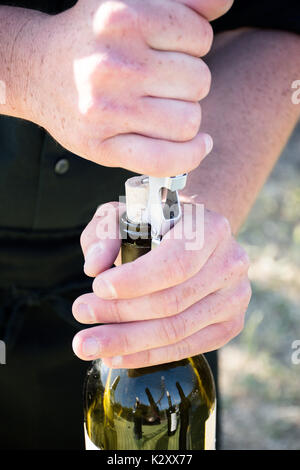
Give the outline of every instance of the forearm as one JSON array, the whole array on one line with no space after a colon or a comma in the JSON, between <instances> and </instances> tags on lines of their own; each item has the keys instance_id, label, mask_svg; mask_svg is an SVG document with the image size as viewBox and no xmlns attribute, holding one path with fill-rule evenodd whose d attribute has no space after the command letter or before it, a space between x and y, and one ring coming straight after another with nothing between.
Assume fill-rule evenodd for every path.
<instances>
[{"instance_id":1,"label":"forearm","mask_svg":"<svg viewBox=\"0 0 300 470\"><path fill-rule=\"evenodd\" d=\"M37 47L36 36L37 26L39 22L45 15L37 11L14 7L0 6L0 94L0 114L23 118L30 119L31 113L30 93L28 93L28 86L32 74L32 70L37 67Z\"/></svg>"},{"instance_id":2,"label":"forearm","mask_svg":"<svg viewBox=\"0 0 300 470\"><path fill-rule=\"evenodd\" d=\"M184 193L188 198L192 197L195 202L204 203L207 208L223 214L228 218L235 234L243 223L259 192L280 155L299 118L300 106L292 103L292 82L300 77L300 37L285 32L248 30L233 34L231 40L229 32L217 38L215 49L207 60L212 72L213 81L210 95L202 102L203 116L202 129L214 137L214 149L207 159L195 170L189 174L188 185Z\"/></svg>"}]
</instances>

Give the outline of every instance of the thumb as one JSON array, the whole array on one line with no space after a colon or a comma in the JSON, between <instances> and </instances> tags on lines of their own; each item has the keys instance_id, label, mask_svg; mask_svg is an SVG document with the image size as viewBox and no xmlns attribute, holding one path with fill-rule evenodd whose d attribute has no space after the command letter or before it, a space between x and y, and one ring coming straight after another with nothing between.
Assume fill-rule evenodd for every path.
<instances>
[{"instance_id":1,"label":"thumb","mask_svg":"<svg viewBox=\"0 0 300 470\"><path fill-rule=\"evenodd\" d=\"M121 244L121 238L119 232L119 221L120 217L125 211L125 205L117 202L111 202L103 205L98 208L92 219L82 233L80 241L85 260L84 267L84 271L87 276L95 277L102 272L112 267L114 263L120 263L118 253L119 255Z\"/></svg>"}]
</instances>

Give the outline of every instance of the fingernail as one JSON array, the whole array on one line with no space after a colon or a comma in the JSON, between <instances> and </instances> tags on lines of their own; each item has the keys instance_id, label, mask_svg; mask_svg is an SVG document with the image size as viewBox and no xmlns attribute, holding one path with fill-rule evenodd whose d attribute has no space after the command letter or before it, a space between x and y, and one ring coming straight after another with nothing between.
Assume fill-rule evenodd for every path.
<instances>
[{"instance_id":1,"label":"fingernail","mask_svg":"<svg viewBox=\"0 0 300 470\"><path fill-rule=\"evenodd\" d=\"M94 356L100 353L100 344L98 340L95 338L91 337L85 339L82 344L82 351L85 356Z\"/></svg>"},{"instance_id":2,"label":"fingernail","mask_svg":"<svg viewBox=\"0 0 300 470\"><path fill-rule=\"evenodd\" d=\"M96 279L94 287L96 295L104 299L113 299L117 298L117 293L115 289L111 283L109 281L100 279Z\"/></svg>"},{"instance_id":3,"label":"fingernail","mask_svg":"<svg viewBox=\"0 0 300 470\"><path fill-rule=\"evenodd\" d=\"M120 367L122 364L123 360L122 356L116 356L112 358L111 363L112 367Z\"/></svg>"},{"instance_id":4,"label":"fingernail","mask_svg":"<svg viewBox=\"0 0 300 470\"><path fill-rule=\"evenodd\" d=\"M207 155L212 151L213 145L213 140L211 136L207 134L205 134L204 139L205 143L205 147L206 155Z\"/></svg>"},{"instance_id":5,"label":"fingernail","mask_svg":"<svg viewBox=\"0 0 300 470\"><path fill-rule=\"evenodd\" d=\"M94 312L92 308L89 304L80 303L74 307L74 312L78 321L85 323L87 322L92 323L96 322L95 321L95 317Z\"/></svg>"}]
</instances>

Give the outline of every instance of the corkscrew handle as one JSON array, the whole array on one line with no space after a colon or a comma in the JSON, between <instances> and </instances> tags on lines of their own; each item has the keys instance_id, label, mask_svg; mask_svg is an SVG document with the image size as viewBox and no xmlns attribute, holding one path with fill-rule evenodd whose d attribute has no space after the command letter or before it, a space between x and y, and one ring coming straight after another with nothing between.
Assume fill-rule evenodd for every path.
<instances>
[{"instance_id":1,"label":"corkscrew handle","mask_svg":"<svg viewBox=\"0 0 300 470\"><path fill-rule=\"evenodd\" d=\"M153 177L149 176L149 193L147 210L149 219L151 222L151 227L152 249L158 246L163 235L168 231L178 222L182 215L178 192L180 190L185 188L187 180L187 174L177 175L177 176L161 178Z\"/></svg>"}]
</instances>

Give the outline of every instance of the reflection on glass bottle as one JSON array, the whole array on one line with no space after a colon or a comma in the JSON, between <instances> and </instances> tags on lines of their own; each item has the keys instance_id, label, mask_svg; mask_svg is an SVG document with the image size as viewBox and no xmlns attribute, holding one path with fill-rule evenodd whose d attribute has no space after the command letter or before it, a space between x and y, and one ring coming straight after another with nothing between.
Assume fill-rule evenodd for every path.
<instances>
[{"instance_id":1,"label":"reflection on glass bottle","mask_svg":"<svg viewBox=\"0 0 300 470\"><path fill-rule=\"evenodd\" d=\"M148 398L150 405L147 416L146 415L146 420L148 424L160 424L160 416L159 409L155 402L151 393L148 387L145 387L145 392Z\"/></svg>"},{"instance_id":2,"label":"reflection on glass bottle","mask_svg":"<svg viewBox=\"0 0 300 470\"><path fill-rule=\"evenodd\" d=\"M169 392L167 389L166 392L169 406L167 410L166 411L168 423L168 436L173 436L175 433L177 429L177 415L176 408L172 403L171 397Z\"/></svg>"},{"instance_id":3,"label":"reflection on glass bottle","mask_svg":"<svg viewBox=\"0 0 300 470\"><path fill-rule=\"evenodd\" d=\"M107 450L197 450L205 449L207 440L206 432L207 428L206 424L215 409L215 390L210 371L206 359L202 355L167 364L133 370L119 369L110 369L100 360L94 361L86 378L84 393L86 398L85 418L88 437L97 448ZM165 376L165 392L162 398L162 376ZM176 412L176 430L174 414Z\"/></svg>"},{"instance_id":4,"label":"reflection on glass bottle","mask_svg":"<svg viewBox=\"0 0 300 470\"><path fill-rule=\"evenodd\" d=\"M142 422L143 420L141 407L140 402L138 397L136 397L136 401L134 407L133 415L134 427L134 433L137 440L138 438L138 440L142 438Z\"/></svg>"},{"instance_id":5,"label":"reflection on glass bottle","mask_svg":"<svg viewBox=\"0 0 300 470\"><path fill-rule=\"evenodd\" d=\"M190 401L185 395L179 382L176 382L176 386L178 390L181 400L179 405L180 421L181 422L180 427L179 441L180 449L184 450L188 448L187 445L188 432L189 422L189 414L191 406L191 402Z\"/></svg>"},{"instance_id":6,"label":"reflection on glass bottle","mask_svg":"<svg viewBox=\"0 0 300 470\"><path fill-rule=\"evenodd\" d=\"M117 433L115 428L114 415L115 396L115 392L120 380L120 376L116 376L111 384L107 382L104 392L103 400L104 416L104 423L106 431L105 430L104 439L107 445L108 441L117 447L117 442L118 438ZM110 379L110 373L109 376Z\"/></svg>"}]
</instances>

